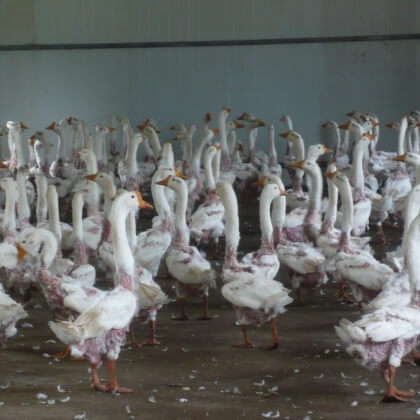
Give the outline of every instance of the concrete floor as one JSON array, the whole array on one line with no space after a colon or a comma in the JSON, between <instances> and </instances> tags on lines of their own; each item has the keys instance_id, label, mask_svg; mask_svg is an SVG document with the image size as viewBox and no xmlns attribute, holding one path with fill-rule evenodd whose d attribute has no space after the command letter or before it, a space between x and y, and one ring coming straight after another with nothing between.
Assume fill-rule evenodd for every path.
<instances>
[{"instance_id":1,"label":"concrete floor","mask_svg":"<svg viewBox=\"0 0 420 420\"><path fill-rule=\"evenodd\" d=\"M400 389L413 389L419 394L411 403L397 404L380 403L384 384L378 372L370 372L359 367L343 352L333 328L340 318L358 319L359 313L356 307L334 302L335 287L330 282L325 288L305 293L305 306L290 305L288 312L278 319L281 341L279 348L271 351L233 349L229 345L242 340L239 329L235 324L234 313L218 292L212 292L210 299L211 312L218 317L211 321L194 321L182 322L170 320L171 314L177 313L176 303L168 304L158 315L158 333L161 338L161 345L155 348L127 349L122 351L117 368L120 385L136 389L133 395L116 395L102 394L91 390L87 362L52 360L48 355L61 350L61 344L52 342L55 338L47 325L51 315L41 295L37 293L27 308L30 316L20 324L19 332L0 353L2 372L0 383L1 419L158 419L234 419L243 418L322 419L413 418L420 407L419 367L404 364L398 372L397 383ZM244 249L256 249L258 242L255 208L242 213L243 226L242 243ZM250 331L251 340L257 345L268 344L271 336L268 326ZM192 300L187 307L189 315L200 316L202 308L200 302ZM163 287L173 298L172 281L161 280ZM138 340L148 335L148 329L144 326L136 329ZM47 395L46 401L37 399L38 392ZM106 382L108 372L102 367L101 376ZM394 232L393 236L397 241L401 232Z\"/></svg>"}]
</instances>

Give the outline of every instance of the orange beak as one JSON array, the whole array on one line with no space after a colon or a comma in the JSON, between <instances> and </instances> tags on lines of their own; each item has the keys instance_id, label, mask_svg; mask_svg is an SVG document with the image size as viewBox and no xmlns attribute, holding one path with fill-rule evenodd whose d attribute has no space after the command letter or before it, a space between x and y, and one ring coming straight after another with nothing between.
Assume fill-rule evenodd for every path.
<instances>
[{"instance_id":1,"label":"orange beak","mask_svg":"<svg viewBox=\"0 0 420 420\"><path fill-rule=\"evenodd\" d=\"M175 130L176 127L174 126L176 125L172 125L170 128L170 130Z\"/></svg>"},{"instance_id":2,"label":"orange beak","mask_svg":"<svg viewBox=\"0 0 420 420\"><path fill-rule=\"evenodd\" d=\"M282 133L279 134L279 136L287 139L291 132L290 129L289 131Z\"/></svg>"},{"instance_id":3,"label":"orange beak","mask_svg":"<svg viewBox=\"0 0 420 420\"><path fill-rule=\"evenodd\" d=\"M287 192L281 189L280 190L280 196L287 196Z\"/></svg>"},{"instance_id":4,"label":"orange beak","mask_svg":"<svg viewBox=\"0 0 420 420\"><path fill-rule=\"evenodd\" d=\"M265 122L259 119L258 120L257 126L259 127L264 126L266 125Z\"/></svg>"},{"instance_id":5,"label":"orange beak","mask_svg":"<svg viewBox=\"0 0 420 420\"><path fill-rule=\"evenodd\" d=\"M163 186L168 186L170 178L172 177L170 175L166 177L166 178L159 181L156 181L156 184Z\"/></svg>"},{"instance_id":6,"label":"orange beak","mask_svg":"<svg viewBox=\"0 0 420 420\"><path fill-rule=\"evenodd\" d=\"M292 165L293 168L297 168L302 169L303 166L305 162L305 160L300 160L302 161L294 162Z\"/></svg>"},{"instance_id":7,"label":"orange beak","mask_svg":"<svg viewBox=\"0 0 420 420\"><path fill-rule=\"evenodd\" d=\"M18 262L22 262L25 257L27 253L27 251L19 244L16 245L16 246L18 253Z\"/></svg>"},{"instance_id":8,"label":"orange beak","mask_svg":"<svg viewBox=\"0 0 420 420\"><path fill-rule=\"evenodd\" d=\"M226 107L223 107L223 111L224 110L228 113L232 112L231 111L231 109Z\"/></svg>"},{"instance_id":9,"label":"orange beak","mask_svg":"<svg viewBox=\"0 0 420 420\"><path fill-rule=\"evenodd\" d=\"M379 123L371 119L368 121L370 121L373 127L379 126Z\"/></svg>"},{"instance_id":10,"label":"orange beak","mask_svg":"<svg viewBox=\"0 0 420 420\"><path fill-rule=\"evenodd\" d=\"M237 148L240 152L244 152L244 150L243 145L239 143L238 145L237 143Z\"/></svg>"},{"instance_id":11,"label":"orange beak","mask_svg":"<svg viewBox=\"0 0 420 420\"><path fill-rule=\"evenodd\" d=\"M20 127L22 130L27 129L29 128L24 124L21 122L20 125Z\"/></svg>"},{"instance_id":12,"label":"orange beak","mask_svg":"<svg viewBox=\"0 0 420 420\"><path fill-rule=\"evenodd\" d=\"M239 120L244 120L244 114L242 114L237 118L235 119Z\"/></svg>"},{"instance_id":13,"label":"orange beak","mask_svg":"<svg viewBox=\"0 0 420 420\"><path fill-rule=\"evenodd\" d=\"M346 123L339 126L340 129L344 130L348 130L351 124L351 121L350 121L346 122Z\"/></svg>"},{"instance_id":14,"label":"orange beak","mask_svg":"<svg viewBox=\"0 0 420 420\"><path fill-rule=\"evenodd\" d=\"M110 127L107 127L110 133L115 131L117 129L114 127L108 126Z\"/></svg>"},{"instance_id":15,"label":"orange beak","mask_svg":"<svg viewBox=\"0 0 420 420\"><path fill-rule=\"evenodd\" d=\"M322 128L326 128L327 127L327 123L325 123L321 125Z\"/></svg>"},{"instance_id":16,"label":"orange beak","mask_svg":"<svg viewBox=\"0 0 420 420\"><path fill-rule=\"evenodd\" d=\"M324 145L322 145L324 153L325 154L334 152L332 150L328 148Z\"/></svg>"},{"instance_id":17,"label":"orange beak","mask_svg":"<svg viewBox=\"0 0 420 420\"><path fill-rule=\"evenodd\" d=\"M392 159L393 161L404 162L405 162L405 161L407 154L408 153L403 153L405 154L399 155L397 156Z\"/></svg>"},{"instance_id":18,"label":"orange beak","mask_svg":"<svg viewBox=\"0 0 420 420\"><path fill-rule=\"evenodd\" d=\"M236 129L241 128L242 128L245 126L241 124L236 120L234 120L233 123Z\"/></svg>"},{"instance_id":19,"label":"orange beak","mask_svg":"<svg viewBox=\"0 0 420 420\"><path fill-rule=\"evenodd\" d=\"M261 178L257 181L252 184L255 186L260 187L264 187L265 183L265 182L267 178L266 176L265 176Z\"/></svg>"},{"instance_id":20,"label":"orange beak","mask_svg":"<svg viewBox=\"0 0 420 420\"><path fill-rule=\"evenodd\" d=\"M29 138L29 144L32 146L34 146L35 138L36 137L32 136Z\"/></svg>"},{"instance_id":21,"label":"orange beak","mask_svg":"<svg viewBox=\"0 0 420 420\"><path fill-rule=\"evenodd\" d=\"M186 180L189 178L183 174L183 173L179 171L177 167L174 167L175 175L180 178Z\"/></svg>"},{"instance_id":22,"label":"orange beak","mask_svg":"<svg viewBox=\"0 0 420 420\"><path fill-rule=\"evenodd\" d=\"M146 124L140 124L136 126L138 127L137 128L141 131L142 131L146 128Z\"/></svg>"},{"instance_id":23,"label":"orange beak","mask_svg":"<svg viewBox=\"0 0 420 420\"><path fill-rule=\"evenodd\" d=\"M367 133L363 135L363 136L367 138L371 141L373 141L376 137L376 136L372 134Z\"/></svg>"},{"instance_id":24,"label":"orange beak","mask_svg":"<svg viewBox=\"0 0 420 420\"><path fill-rule=\"evenodd\" d=\"M96 176L99 174L97 173L88 175L85 177L87 180L94 181L96 180Z\"/></svg>"},{"instance_id":25,"label":"orange beak","mask_svg":"<svg viewBox=\"0 0 420 420\"><path fill-rule=\"evenodd\" d=\"M221 150L222 149L220 145L215 144L215 145L212 146L217 150Z\"/></svg>"},{"instance_id":26,"label":"orange beak","mask_svg":"<svg viewBox=\"0 0 420 420\"><path fill-rule=\"evenodd\" d=\"M393 124L395 123L388 123L384 125L388 128L393 128Z\"/></svg>"},{"instance_id":27,"label":"orange beak","mask_svg":"<svg viewBox=\"0 0 420 420\"><path fill-rule=\"evenodd\" d=\"M335 172L330 172L325 175L330 179L331 179L339 172L337 171L333 171Z\"/></svg>"},{"instance_id":28,"label":"orange beak","mask_svg":"<svg viewBox=\"0 0 420 420\"><path fill-rule=\"evenodd\" d=\"M214 135L219 134L220 130L218 129L213 129L209 130L212 131Z\"/></svg>"},{"instance_id":29,"label":"orange beak","mask_svg":"<svg viewBox=\"0 0 420 420\"><path fill-rule=\"evenodd\" d=\"M57 123L53 122L47 127L45 128L48 130L55 130L56 124Z\"/></svg>"},{"instance_id":30,"label":"orange beak","mask_svg":"<svg viewBox=\"0 0 420 420\"><path fill-rule=\"evenodd\" d=\"M212 119L212 114L208 112L208 113L205 114L205 120L207 123L211 121Z\"/></svg>"},{"instance_id":31,"label":"orange beak","mask_svg":"<svg viewBox=\"0 0 420 420\"><path fill-rule=\"evenodd\" d=\"M135 193L137 197L139 203L139 207L142 209L153 209L153 206L149 203L145 201L142 197L141 192L138 190L136 190Z\"/></svg>"},{"instance_id":32,"label":"orange beak","mask_svg":"<svg viewBox=\"0 0 420 420\"><path fill-rule=\"evenodd\" d=\"M67 120L68 124L71 125L73 120L73 117L69 117Z\"/></svg>"}]
</instances>

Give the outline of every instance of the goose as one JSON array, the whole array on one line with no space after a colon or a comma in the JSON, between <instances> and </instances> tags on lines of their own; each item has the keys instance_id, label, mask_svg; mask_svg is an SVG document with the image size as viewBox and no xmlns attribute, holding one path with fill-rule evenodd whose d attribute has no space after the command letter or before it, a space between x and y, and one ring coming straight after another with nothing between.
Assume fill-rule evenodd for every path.
<instances>
[{"instance_id":1,"label":"goose","mask_svg":"<svg viewBox=\"0 0 420 420\"><path fill-rule=\"evenodd\" d=\"M173 221L173 217L172 212L165 194L165 188L156 182L171 176L176 175L175 171L173 167L160 166L152 177L151 189L153 200L157 215L153 220L151 228L138 234L136 240L136 248L134 254L137 263L146 269L155 277L157 274L162 258L166 253L172 241Z\"/></svg>"},{"instance_id":2,"label":"goose","mask_svg":"<svg viewBox=\"0 0 420 420\"><path fill-rule=\"evenodd\" d=\"M177 300L181 308L181 314L178 320L188 320L184 307L185 298L189 295L198 295L202 297L204 304L204 316L199 319L206 320L211 319L208 310L208 300L209 288L216 288L215 274L210 264L200 253L197 248L189 245L190 239L190 233L186 221L187 199L187 186L184 180L175 176L169 176L156 184L165 186L174 190L177 195L175 221L175 238L174 238L165 260L169 272L176 280L176 286Z\"/></svg>"},{"instance_id":3,"label":"goose","mask_svg":"<svg viewBox=\"0 0 420 420\"><path fill-rule=\"evenodd\" d=\"M110 215L117 270L118 284L114 289L104 294L103 298L85 310L73 321L50 322L49 326L61 341L70 346L72 355L83 356L91 363L92 387L100 392L111 392L128 393L134 391L119 386L116 377L115 363L118 357L133 318L138 310L138 301L134 293L134 278L136 274L135 263L128 241L125 222L129 212L142 205L141 195L137 192L124 192L116 198L113 204ZM107 386L101 385L98 374L98 370L103 360L107 360L109 373L109 382Z\"/></svg>"},{"instance_id":4,"label":"goose","mask_svg":"<svg viewBox=\"0 0 420 420\"><path fill-rule=\"evenodd\" d=\"M216 187L216 193L221 199L225 208L226 219L225 232L226 239L225 258L222 273L223 279L226 284L221 289L222 294L235 308L236 316L244 338L244 343L233 347L249 349L254 347L249 339L247 329L250 324L260 326L269 321L272 329L272 343L263 349L274 349L278 346L279 338L276 319L277 315L285 312L285 307L293 301L288 295L289 291L278 281L266 278L262 275L259 267L255 265L237 261L237 250L240 238L239 229L238 205L235 193L230 183L221 180ZM281 196L281 190L277 186L276 195Z\"/></svg>"},{"instance_id":5,"label":"goose","mask_svg":"<svg viewBox=\"0 0 420 420\"><path fill-rule=\"evenodd\" d=\"M275 143L275 134L274 125L271 124L267 126L268 143L269 147L268 174L275 175L281 177L282 172L282 168L278 161L276 148Z\"/></svg>"},{"instance_id":6,"label":"goose","mask_svg":"<svg viewBox=\"0 0 420 420\"><path fill-rule=\"evenodd\" d=\"M388 307L384 307L362 316L358 321L351 322L343 318L335 329L338 336L345 346L347 353L353 357L359 364L370 369L380 369L387 386L384 396L384 401L406 401L415 394L399 390L394 383L397 369L400 365L403 357L415 348L420 331L419 314L419 258L418 244L420 239L420 214L412 222L408 232L406 256L411 293L411 301L406 307L396 309Z\"/></svg>"},{"instance_id":7,"label":"goose","mask_svg":"<svg viewBox=\"0 0 420 420\"><path fill-rule=\"evenodd\" d=\"M9 166L9 170L13 173L17 169L25 165L25 159L23 151L22 136L23 130L29 128L21 122L7 121L6 126L8 129L8 143L10 154Z\"/></svg>"},{"instance_id":8,"label":"goose","mask_svg":"<svg viewBox=\"0 0 420 420\"><path fill-rule=\"evenodd\" d=\"M350 242L350 234L354 225L353 220L353 213L354 215L352 192L348 178L343 174L337 171L327 175L337 187L343 204L342 209L343 219L341 225L341 234L338 247L338 251L334 259L335 268L334 277L342 284L346 281L349 285L357 302L361 303L362 301L371 299L378 294L393 275L392 269L386 265L379 262L367 251L353 248Z\"/></svg>"},{"instance_id":9,"label":"goose","mask_svg":"<svg viewBox=\"0 0 420 420\"><path fill-rule=\"evenodd\" d=\"M349 131L347 130L344 131L344 138L342 142L341 139L340 130L337 122L333 121L328 121L320 127L330 129L334 134L335 142L335 146L333 155L332 159L336 164L337 170L342 170L349 167L350 160L348 154L347 154L349 146Z\"/></svg>"},{"instance_id":10,"label":"goose","mask_svg":"<svg viewBox=\"0 0 420 420\"><path fill-rule=\"evenodd\" d=\"M212 164L220 150L220 146L209 146L205 153L204 160L204 164L206 179L206 186L207 194L205 200L191 216L190 227L191 236L198 245L202 241L206 243L213 241L215 245L215 257L217 253L219 238L224 234L224 208L219 197L215 193L216 184Z\"/></svg>"},{"instance_id":11,"label":"goose","mask_svg":"<svg viewBox=\"0 0 420 420\"><path fill-rule=\"evenodd\" d=\"M49 130L57 134L57 143L56 158L51 164L49 168L49 173L51 177L64 177L63 169L64 169L65 160L63 150L65 148L64 139L64 128L70 126L69 119L62 119L58 123L52 122L48 127L47 125L46 130Z\"/></svg>"},{"instance_id":12,"label":"goose","mask_svg":"<svg viewBox=\"0 0 420 420\"><path fill-rule=\"evenodd\" d=\"M0 347L4 347L8 339L14 336L17 332L16 325L18 321L27 317L27 313L22 306L22 305L13 300L9 295L5 293L2 285L0 283Z\"/></svg>"},{"instance_id":13,"label":"goose","mask_svg":"<svg viewBox=\"0 0 420 420\"><path fill-rule=\"evenodd\" d=\"M104 126L100 124L96 124L94 128L95 128L95 134L94 151L96 156L98 168L99 171L105 171L108 167L108 159L106 151L106 136L114 132L116 128L109 126Z\"/></svg>"}]
</instances>

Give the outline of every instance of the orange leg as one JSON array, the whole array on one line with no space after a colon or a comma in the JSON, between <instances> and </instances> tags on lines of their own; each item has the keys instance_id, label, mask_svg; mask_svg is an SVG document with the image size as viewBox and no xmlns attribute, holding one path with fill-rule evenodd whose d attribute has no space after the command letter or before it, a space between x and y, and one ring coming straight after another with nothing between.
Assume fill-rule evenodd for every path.
<instances>
[{"instance_id":1,"label":"orange leg","mask_svg":"<svg viewBox=\"0 0 420 420\"><path fill-rule=\"evenodd\" d=\"M131 323L130 328L130 342L131 340L130 346L134 348L139 348L143 345L140 344L135 340L134 327L133 323Z\"/></svg>"},{"instance_id":2,"label":"orange leg","mask_svg":"<svg viewBox=\"0 0 420 420\"><path fill-rule=\"evenodd\" d=\"M91 372L92 380L91 380L93 388L98 391L103 392L108 392L108 388L100 383L100 381L97 370L97 365L93 364L91 364Z\"/></svg>"},{"instance_id":3,"label":"orange leg","mask_svg":"<svg viewBox=\"0 0 420 420\"><path fill-rule=\"evenodd\" d=\"M54 354L51 355L52 358L57 359L64 359L69 358L71 352L70 351L70 346L66 345L62 351L58 353Z\"/></svg>"},{"instance_id":4,"label":"orange leg","mask_svg":"<svg viewBox=\"0 0 420 420\"><path fill-rule=\"evenodd\" d=\"M246 349L248 349L255 348L249 340L247 329L246 325L241 325L242 335L243 333L244 339L244 344L232 345L232 347Z\"/></svg>"},{"instance_id":5,"label":"orange leg","mask_svg":"<svg viewBox=\"0 0 420 420\"><path fill-rule=\"evenodd\" d=\"M151 339L149 341L142 343L142 346L153 346L158 345L161 343L157 340L155 332L155 322L154 320L150 320L149 323L151 331L151 335L152 335Z\"/></svg>"},{"instance_id":6,"label":"orange leg","mask_svg":"<svg viewBox=\"0 0 420 420\"><path fill-rule=\"evenodd\" d=\"M115 361L113 360L108 360L109 380L109 384L107 388L108 391L114 393L120 393L124 394L128 393L132 393L135 392L131 389L120 387L119 388L116 376Z\"/></svg>"},{"instance_id":7,"label":"orange leg","mask_svg":"<svg viewBox=\"0 0 420 420\"><path fill-rule=\"evenodd\" d=\"M400 390L394 385L394 381L396 373L396 367L390 366L382 372L386 383L389 385L384 395L383 402L407 402L409 397L413 397L415 393Z\"/></svg>"},{"instance_id":8,"label":"orange leg","mask_svg":"<svg viewBox=\"0 0 420 420\"><path fill-rule=\"evenodd\" d=\"M211 320L212 318L209 313L208 302L208 297L207 295L203 295L204 309L204 313L202 317L196 319L199 320Z\"/></svg>"},{"instance_id":9,"label":"orange leg","mask_svg":"<svg viewBox=\"0 0 420 420\"><path fill-rule=\"evenodd\" d=\"M260 348L263 350L272 350L277 348L278 346L279 340L279 336L278 332L276 319L272 319L271 321L272 335L272 341L270 345L263 347Z\"/></svg>"},{"instance_id":10,"label":"orange leg","mask_svg":"<svg viewBox=\"0 0 420 420\"><path fill-rule=\"evenodd\" d=\"M190 319L186 314L185 311L185 298L181 297L177 299L181 309L181 315L178 317L174 317L171 319L181 321L186 321Z\"/></svg>"}]
</instances>

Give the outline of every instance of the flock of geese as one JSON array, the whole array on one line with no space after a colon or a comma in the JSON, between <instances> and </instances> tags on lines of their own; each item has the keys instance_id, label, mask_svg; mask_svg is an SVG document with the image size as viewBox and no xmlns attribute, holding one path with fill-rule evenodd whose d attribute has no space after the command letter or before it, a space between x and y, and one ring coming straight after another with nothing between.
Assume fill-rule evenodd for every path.
<instances>
[{"instance_id":1,"label":"flock of geese","mask_svg":"<svg viewBox=\"0 0 420 420\"><path fill-rule=\"evenodd\" d=\"M342 125L330 120L321 127L336 139L334 151L319 143L307 147L287 114L279 119L285 127L277 138L274 128L247 111L235 119L229 119L231 109L222 108L212 129L212 114L206 113L200 126L176 124L171 128L183 154L176 161L171 142L161 143L156 122L149 118L134 131L128 119L113 115L109 126L96 125L92 134L85 121L71 117L49 124L45 132L36 132L25 141L25 124L11 121L1 128L0 135L6 137L10 156L0 162L1 224L0 262L3 287L0 292L0 333L2 345L16 333L16 322L27 316L24 306L34 289L40 289L53 315L49 327L66 347L56 358L84 358L91 364L92 386L100 392L132 392L118 385L115 364L128 333L132 346L159 345L155 331L157 314L169 300L157 281L160 269L174 280L180 320L189 320L184 301L192 296L203 299L203 320L211 319L208 304L210 290L216 288L219 275L223 282L222 296L233 305L244 340L236 347L253 348L246 327L270 324L273 339L264 349L275 349L278 345L277 319L293 300L284 284L291 285L295 298L302 301L301 289L318 287L330 280L337 283L338 298L357 303L362 313L355 323L342 319L335 328L348 353L363 366L380 370L386 383L385 400L406 401L412 394L395 387L395 372L409 352L415 360L420 361L416 348L420 330L420 112L414 111L387 126L395 131L396 149L394 153L377 150L380 125L375 113L349 112L350 119ZM240 226L237 197L252 198L261 187L258 204L261 239L259 248L241 257L238 253ZM383 223L405 226L401 244L380 261L374 257L366 231L370 223L377 226L376 244L386 244ZM150 229L137 232L138 209L156 211ZM224 262L220 273L216 273L208 257L213 249L217 258L220 239L224 238ZM135 341L134 325L148 322L151 330L151 340L141 344ZM107 386L100 382L97 369L105 362L110 376ZM322 156L327 163L326 178L328 197L324 197L323 174L317 160ZM283 167L278 162L276 145L280 140L287 147ZM267 130L267 153L256 146L260 130ZM113 280L113 288L106 290L95 286L96 277ZM247 143L243 145L236 132L244 128ZM286 172L292 183L287 191L283 182ZM137 157L141 145L144 159ZM281 264L283 274L276 279Z\"/></svg>"}]
</instances>

